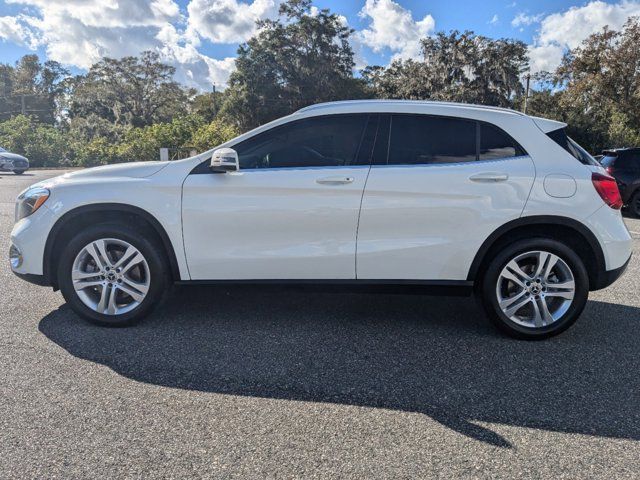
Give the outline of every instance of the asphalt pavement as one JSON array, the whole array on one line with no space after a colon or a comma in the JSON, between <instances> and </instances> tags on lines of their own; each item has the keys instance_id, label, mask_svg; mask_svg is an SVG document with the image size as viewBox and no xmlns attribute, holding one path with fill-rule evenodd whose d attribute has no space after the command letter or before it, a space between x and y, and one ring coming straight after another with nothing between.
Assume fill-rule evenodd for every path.
<instances>
[{"instance_id":1,"label":"asphalt pavement","mask_svg":"<svg viewBox=\"0 0 640 480\"><path fill-rule=\"evenodd\" d=\"M0 263L0 478L365 478L467 477L472 478L639 478L640 469L640 254L635 255L624 278L608 289L593 293L578 324L560 336L544 342L521 342L501 336L488 323L473 299L402 295L318 293L281 289L190 287L177 288L162 309L136 328L108 329L87 324L65 307L61 294L20 281L11 274L7 259ZM0 173L0 246L7 253L16 195L29 184L62 172L32 171L20 176ZM635 239L634 249L640 252L640 219L625 219Z\"/></svg>"}]
</instances>

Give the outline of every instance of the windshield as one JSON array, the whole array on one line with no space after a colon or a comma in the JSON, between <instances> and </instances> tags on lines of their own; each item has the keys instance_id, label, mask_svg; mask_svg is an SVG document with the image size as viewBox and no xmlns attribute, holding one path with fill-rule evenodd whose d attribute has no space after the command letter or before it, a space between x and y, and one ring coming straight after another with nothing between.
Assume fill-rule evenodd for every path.
<instances>
[{"instance_id":1,"label":"windshield","mask_svg":"<svg viewBox=\"0 0 640 480\"><path fill-rule=\"evenodd\" d=\"M601 163L605 168L613 166L614 163L617 158L617 156L608 154L601 160Z\"/></svg>"}]
</instances>

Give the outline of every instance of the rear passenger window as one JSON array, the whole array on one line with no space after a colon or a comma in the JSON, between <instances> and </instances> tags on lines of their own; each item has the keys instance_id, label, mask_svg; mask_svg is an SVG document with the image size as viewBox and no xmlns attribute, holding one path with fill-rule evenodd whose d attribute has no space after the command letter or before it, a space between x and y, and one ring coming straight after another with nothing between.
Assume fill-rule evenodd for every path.
<instances>
[{"instance_id":1,"label":"rear passenger window","mask_svg":"<svg viewBox=\"0 0 640 480\"><path fill-rule=\"evenodd\" d=\"M492 160L512 157L524 155L522 148L504 131L493 125L480 123L480 143L479 160Z\"/></svg>"},{"instance_id":2,"label":"rear passenger window","mask_svg":"<svg viewBox=\"0 0 640 480\"><path fill-rule=\"evenodd\" d=\"M437 164L475 161L477 157L476 152L476 121L453 118L434 117L419 115L394 115L392 119L388 161L389 164Z\"/></svg>"}]
</instances>

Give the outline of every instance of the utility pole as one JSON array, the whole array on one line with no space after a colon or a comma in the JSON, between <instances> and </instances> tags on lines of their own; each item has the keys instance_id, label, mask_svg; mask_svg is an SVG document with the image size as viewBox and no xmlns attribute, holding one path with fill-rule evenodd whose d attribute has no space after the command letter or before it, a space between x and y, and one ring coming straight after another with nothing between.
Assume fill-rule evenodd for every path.
<instances>
[{"instance_id":1,"label":"utility pole","mask_svg":"<svg viewBox=\"0 0 640 480\"><path fill-rule=\"evenodd\" d=\"M526 78L526 89L524 102L523 113L527 115L528 104L528 100L530 88L530 83L531 75L532 74L528 73L525 78Z\"/></svg>"},{"instance_id":2,"label":"utility pole","mask_svg":"<svg viewBox=\"0 0 640 480\"><path fill-rule=\"evenodd\" d=\"M213 95L212 96L212 100L213 108L215 115L217 115L216 102L216 86L214 82L212 85L212 91Z\"/></svg>"}]
</instances>

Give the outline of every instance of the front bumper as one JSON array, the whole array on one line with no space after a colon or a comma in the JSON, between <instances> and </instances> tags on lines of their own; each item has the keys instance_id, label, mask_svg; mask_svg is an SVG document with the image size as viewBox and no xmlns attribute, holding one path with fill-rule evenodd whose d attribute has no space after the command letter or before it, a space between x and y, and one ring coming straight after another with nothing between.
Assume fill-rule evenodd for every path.
<instances>
[{"instance_id":1,"label":"front bumper","mask_svg":"<svg viewBox=\"0 0 640 480\"><path fill-rule=\"evenodd\" d=\"M19 278L30 283L40 286L51 286L47 280L44 275L28 274L24 273L20 273L13 271L14 274Z\"/></svg>"},{"instance_id":2,"label":"front bumper","mask_svg":"<svg viewBox=\"0 0 640 480\"><path fill-rule=\"evenodd\" d=\"M21 261L11 265L12 271L17 275L29 281L29 277L34 276L43 276L44 272L44 253L46 241L51 228L55 222L57 217L45 204L33 214L20 220L15 224L11 233L11 243L21 256Z\"/></svg>"}]
</instances>

